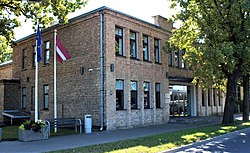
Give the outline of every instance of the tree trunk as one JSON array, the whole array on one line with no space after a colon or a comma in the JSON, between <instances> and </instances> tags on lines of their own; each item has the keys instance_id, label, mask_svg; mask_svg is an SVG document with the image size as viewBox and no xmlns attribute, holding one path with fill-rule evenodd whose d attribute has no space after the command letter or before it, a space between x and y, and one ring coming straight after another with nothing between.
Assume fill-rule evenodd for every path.
<instances>
[{"instance_id":1,"label":"tree trunk","mask_svg":"<svg viewBox=\"0 0 250 153\"><path fill-rule=\"evenodd\" d=\"M244 77L243 75L243 88L244 92L243 105L243 121L249 121L249 75L245 75Z\"/></svg>"},{"instance_id":2,"label":"tree trunk","mask_svg":"<svg viewBox=\"0 0 250 153\"><path fill-rule=\"evenodd\" d=\"M222 123L222 124L227 125L232 125L234 120L234 108L236 92L236 88L238 76L237 74L232 74L227 77L227 84L226 99L225 103L224 112Z\"/></svg>"}]
</instances>

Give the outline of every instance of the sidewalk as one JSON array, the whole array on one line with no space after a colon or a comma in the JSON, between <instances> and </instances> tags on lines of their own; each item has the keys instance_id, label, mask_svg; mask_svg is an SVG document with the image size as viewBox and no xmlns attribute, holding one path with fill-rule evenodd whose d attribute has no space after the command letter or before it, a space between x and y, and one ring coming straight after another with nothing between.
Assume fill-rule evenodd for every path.
<instances>
[{"instance_id":1,"label":"sidewalk","mask_svg":"<svg viewBox=\"0 0 250 153\"><path fill-rule=\"evenodd\" d=\"M52 137L47 140L30 142L8 141L4 141L0 142L0 152L19 152L17 153L23 152L27 153L28 152L45 152L79 147L91 145L104 143L117 141L121 140L130 139L146 136L158 134L166 132L171 132L181 130L190 129L198 127L216 124L219 124L219 122L214 122L212 123L189 124L171 123L173 124L164 124L132 129L124 130L108 131L98 132L94 132L90 134L78 134L74 135L62 136Z\"/></svg>"}]
</instances>

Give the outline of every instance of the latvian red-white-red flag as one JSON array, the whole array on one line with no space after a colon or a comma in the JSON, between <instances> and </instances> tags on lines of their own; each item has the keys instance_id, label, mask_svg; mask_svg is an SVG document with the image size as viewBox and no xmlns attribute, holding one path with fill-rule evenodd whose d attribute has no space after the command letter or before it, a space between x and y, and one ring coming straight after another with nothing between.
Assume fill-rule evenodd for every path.
<instances>
[{"instance_id":1,"label":"latvian red-white-red flag","mask_svg":"<svg viewBox=\"0 0 250 153\"><path fill-rule=\"evenodd\" d=\"M61 63L66 60L71 58L71 57L64 46L63 45L60 40L58 36L56 34L56 48L57 56L56 54L58 61L59 59L60 64Z\"/></svg>"}]
</instances>

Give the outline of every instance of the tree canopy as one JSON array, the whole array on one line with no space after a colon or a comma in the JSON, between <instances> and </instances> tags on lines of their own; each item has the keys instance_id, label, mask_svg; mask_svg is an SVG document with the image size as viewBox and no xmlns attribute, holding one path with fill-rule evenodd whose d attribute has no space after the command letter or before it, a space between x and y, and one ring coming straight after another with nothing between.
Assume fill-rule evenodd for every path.
<instances>
[{"instance_id":1,"label":"tree canopy","mask_svg":"<svg viewBox=\"0 0 250 153\"><path fill-rule=\"evenodd\" d=\"M54 24L54 20L58 20L58 22L63 24L68 22L67 16L70 12L74 12L77 9L79 9L86 5L87 0L33 0L1 0L0 3L0 62L11 59L11 52L12 50L10 46L13 42L14 38L13 29L21 25L20 21L20 17L24 16L26 20L31 19L36 26L38 20L41 25L45 28Z\"/></svg>"},{"instance_id":2,"label":"tree canopy","mask_svg":"<svg viewBox=\"0 0 250 153\"><path fill-rule=\"evenodd\" d=\"M223 122L225 124L231 124L233 121L233 112L236 90L236 83L239 76L246 72L249 72L250 54L250 0L179 0L172 0L173 7L180 5L181 11L173 17L174 21L181 20L182 24L180 28L173 30L173 34L170 40L170 45L186 50L185 58L195 71L195 80L205 87L214 87L219 88L226 85L227 89L226 96L226 101Z\"/></svg>"}]
</instances>

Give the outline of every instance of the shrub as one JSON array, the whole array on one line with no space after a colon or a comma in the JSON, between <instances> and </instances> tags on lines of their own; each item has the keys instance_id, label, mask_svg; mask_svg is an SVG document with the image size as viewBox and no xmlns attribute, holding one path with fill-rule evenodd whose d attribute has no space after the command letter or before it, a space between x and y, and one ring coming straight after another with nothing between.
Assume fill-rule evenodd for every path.
<instances>
[{"instance_id":1,"label":"shrub","mask_svg":"<svg viewBox=\"0 0 250 153\"><path fill-rule=\"evenodd\" d=\"M30 120L26 120L23 124L22 123L20 127L19 125L19 129L24 130L33 130L35 132L41 132L41 128L46 124L44 122L40 120L37 122L32 121Z\"/></svg>"}]
</instances>

